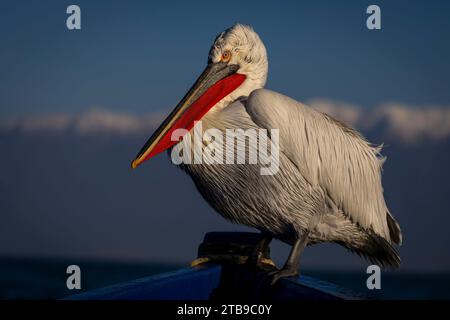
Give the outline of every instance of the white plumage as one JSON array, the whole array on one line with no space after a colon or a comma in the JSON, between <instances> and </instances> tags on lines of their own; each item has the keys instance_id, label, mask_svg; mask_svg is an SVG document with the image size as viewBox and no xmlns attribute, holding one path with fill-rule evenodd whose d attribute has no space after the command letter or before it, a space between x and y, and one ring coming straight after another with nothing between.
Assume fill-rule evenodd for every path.
<instances>
[{"instance_id":1,"label":"white plumage","mask_svg":"<svg viewBox=\"0 0 450 320\"><path fill-rule=\"evenodd\" d=\"M252 260L258 263L261 251L273 236L294 246L283 269L274 278L296 274L301 252L306 245L328 241L335 242L383 266L399 267L400 259L392 245L402 243L400 228L389 212L384 199L381 178L382 165L385 159L380 156L381 147L372 146L357 132L343 123L283 95L264 89L268 70L268 63L266 50L258 35L250 27L238 24L223 32L216 38L209 54L208 67L185 98L146 144L133 163L133 168L145 159L167 130L167 125L171 124L201 90L205 91L211 70L227 70L245 76L245 80L235 89L219 101L201 118L203 131L213 128L224 132L228 129L266 129L269 134L263 139L271 139L270 129L279 129L279 171L273 175L260 175L260 167L269 160L263 157L257 164L212 164L208 161L198 164L182 164L181 168L188 173L207 202L220 214L230 221L259 229L263 235L261 245L256 248ZM257 146L249 144L247 152L252 152ZM226 149L223 154L235 151Z\"/></svg>"},{"instance_id":2,"label":"white plumage","mask_svg":"<svg viewBox=\"0 0 450 320\"><path fill-rule=\"evenodd\" d=\"M264 89L268 70L268 61L265 47L257 34L249 27L238 24L220 34L216 39L210 51L210 63L218 62L225 49L235 53L229 64L240 64L239 72L248 77L240 87L223 99L203 117L203 131L213 127L221 130L237 128L252 128L279 129L280 151L280 172L274 176L262 177L254 165L182 165L183 169L191 176L202 195L219 213L229 220L256 228L267 234L292 244L308 231L308 244L330 241L336 242L384 266L398 267L400 259L391 244L401 244L401 233L398 225L392 217L384 201L381 174L384 159L380 155L381 147L372 146L357 132L343 123L283 95Z\"/></svg>"},{"instance_id":3,"label":"white plumage","mask_svg":"<svg viewBox=\"0 0 450 320\"><path fill-rule=\"evenodd\" d=\"M380 158L381 147L373 147L358 133L346 125L283 95L266 90L257 90L252 92L246 105L248 111L253 121L262 128L280 128L280 149L295 165L311 186L320 188L330 196L336 206L340 209L354 222L365 228L370 228L377 234L390 241L392 240L388 226L388 219L392 219L385 203L381 181L381 172L384 158Z\"/></svg>"}]
</instances>

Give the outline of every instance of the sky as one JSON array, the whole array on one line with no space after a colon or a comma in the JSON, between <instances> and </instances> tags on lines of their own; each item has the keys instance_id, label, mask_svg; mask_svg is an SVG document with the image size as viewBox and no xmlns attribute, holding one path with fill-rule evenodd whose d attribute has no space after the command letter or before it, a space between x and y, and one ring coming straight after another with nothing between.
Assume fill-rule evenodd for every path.
<instances>
[{"instance_id":1,"label":"sky","mask_svg":"<svg viewBox=\"0 0 450 320\"><path fill-rule=\"evenodd\" d=\"M363 131L372 143L386 142L383 152L388 157L383 175L386 198L404 230L405 242L401 252L406 270L450 270L449 240L450 138L450 1L324 1L164 1L155 3L148 1L0 1L0 192L3 196L0 202L0 255L62 255L183 261L191 260L204 233L213 230L242 230L216 215L194 188L191 180L173 167L163 155L134 171L129 168L130 161L154 129L190 87L205 66L209 49L216 35L237 22L253 25L267 47L269 59L268 88L305 102ZM324 251L319 245L305 260L309 265L353 267L358 259L341 250ZM81 30L69 31L66 27L66 7L75 3L81 7ZM372 3L381 7L381 30L370 31L366 27L366 9ZM179 195L176 202L170 197L174 191Z\"/></svg>"},{"instance_id":2,"label":"sky","mask_svg":"<svg viewBox=\"0 0 450 320\"><path fill-rule=\"evenodd\" d=\"M399 102L414 106L450 106L450 42L448 38L450 27L450 3L446 1L257 1L179 1L150 2L146 1L8 1L1 1L0 22L0 118L56 113L78 113L95 107L139 114L168 110L176 104L205 66L209 49L215 36L224 29L238 22L252 25L265 43L269 54L269 78L267 87L303 101L318 97L357 104L369 109L384 102ZM81 7L81 30L69 31L66 27L66 7L74 2ZM366 7L373 3L380 5L382 29L371 31L366 28Z\"/></svg>"}]
</instances>

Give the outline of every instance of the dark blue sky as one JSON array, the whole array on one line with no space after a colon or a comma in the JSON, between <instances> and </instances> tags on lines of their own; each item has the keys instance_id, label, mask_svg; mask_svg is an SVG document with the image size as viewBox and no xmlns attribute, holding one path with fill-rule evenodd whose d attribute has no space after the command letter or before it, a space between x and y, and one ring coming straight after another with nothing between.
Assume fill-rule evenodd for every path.
<instances>
[{"instance_id":1,"label":"dark blue sky","mask_svg":"<svg viewBox=\"0 0 450 320\"><path fill-rule=\"evenodd\" d=\"M436 105L450 108L450 1L297 1L293 2L193 1L151 3L147 1L0 1L0 122L14 116L53 113L78 113L93 107L140 114L157 111L168 113L184 94L205 66L210 45L219 32L237 22L251 24L260 35L268 49L270 65L268 87L303 101L316 97L348 102L370 108L384 102L395 101L418 106ZM2 221L0 225L0 255L75 256L186 262L195 256L197 246L205 232L216 230L242 230L216 215L195 189L190 179L171 165L163 155L136 171L129 169L130 161L148 137L148 133L124 135L103 134L79 135L68 126L67 131L0 130L0 185ZM370 141L377 143L385 142L384 154L388 156L383 177L386 198L390 208L404 230L405 244L400 250L404 264L402 270L450 271L450 254L447 249L449 218L450 144L445 111L430 115L400 115L400 128L419 132L432 126L433 140L417 139L415 144L397 143L398 131L388 131L382 121L367 133ZM335 268L366 267L366 262L333 247L318 246L306 251L306 265ZM66 30L66 7L76 2L82 9L82 31ZM369 31L366 27L366 7L374 2L382 9L382 31ZM275 257L281 262L288 248L274 250ZM445 121L434 121L439 116Z\"/></svg>"},{"instance_id":2,"label":"dark blue sky","mask_svg":"<svg viewBox=\"0 0 450 320\"><path fill-rule=\"evenodd\" d=\"M397 101L415 105L450 105L450 18L450 1L272 1L268 2L226 1L192 1L151 3L147 1L98 1L0 1L0 117L57 112L75 113L93 107L141 113L160 110L169 110L182 96L204 67L210 45L216 34L236 22L251 24L260 35L268 48L270 67L268 87L304 101L314 97L322 97L354 103L369 107L388 101ZM82 9L82 31L68 31L65 25L67 5L77 3ZM365 25L367 5L375 3L382 9L382 31L368 31Z\"/></svg>"}]
</instances>

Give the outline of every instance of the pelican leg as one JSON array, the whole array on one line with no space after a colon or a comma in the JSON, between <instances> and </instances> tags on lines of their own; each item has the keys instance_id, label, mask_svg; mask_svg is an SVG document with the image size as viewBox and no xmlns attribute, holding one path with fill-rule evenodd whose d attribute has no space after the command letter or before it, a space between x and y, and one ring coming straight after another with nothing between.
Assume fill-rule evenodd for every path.
<instances>
[{"instance_id":1,"label":"pelican leg","mask_svg":"<svg viewBox=\"0 0 450 320\"><path fill-rule=\"evenodd\" d=\"M261 237L257 244L255 246L253 251L248 258L248 264L254 266L258 267L262 267L261 260L263 256L265 250L266 250L273 238L272 236L262 231L261 236Z\"/></svg>"},{"instance_id":2,"label":"pelican leg","mask_svg":"<svg viewBox=\"0 0 450 320\"><path fill-rule=\"evenodd\" d=\"M295 276L300 275L298 270L300 261L301 254L306 246L308 241L309 231L308 229L301 237L297 239L292 248L288 258L285 263L282 269L275 271L271 273L271 285L273 285L281 278Z\"/></svg>"}]
</instances>

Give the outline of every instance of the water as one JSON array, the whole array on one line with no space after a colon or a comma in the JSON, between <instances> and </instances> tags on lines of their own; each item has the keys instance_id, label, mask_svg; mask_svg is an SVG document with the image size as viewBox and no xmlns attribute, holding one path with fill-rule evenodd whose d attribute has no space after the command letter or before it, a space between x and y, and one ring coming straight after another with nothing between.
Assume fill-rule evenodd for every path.
<instances>
[{"instance_id":1,"label":"water","mask_svg":"<svg viewBox=\"0 0 450 320\"><path fill-rule=\"evenodd\" d=\"M66 267L73 263L68 260L0 258L0 299L58 299L78 292L66 289ZM324 280L375 298L390 299L450 299L450 274L436 273L430 274L420 273L382 272L382 290L368 290L366 286L367 275L359 273L305 270L304 274ZM85 261L76 263L81 267L82 277L82 291L89 290L117 283L181 268L186 266L173 264L165 264Z\"/></svg>"},{"instance_id":2,"label":"water","mask_svg":"<svg viewBox=\"0 0 450 320\"><path fill-rule=\"evenodd\" d=\"M134 263L87 261L80 262L77 258L76 263L81 269L81 280L82 291L78 290L68 290L66 286L67 277L66 268L75 262L69 260L37 259L22 259L0 258L0 299L56 299L61 298L84 291L90 290L159 273L175 270L184 266L165 264L146 264Z\"/></svg>"},{"instance_id":3,"label":"water","mask_svg":"<svg viewBox=\"0 0 450 320\"><path fill-rule=\"evenodd\" d=\"M393 272L382 272L381 279L381 290L368 290L366 283L368 275L360 273L344 272L329 272L323 271L317 272L309 270L304 273L323 280L325 280L363 294L369 297L379 299L399 299L403 300L414 299L450 299L450 273L407 273L399 271Z\"/></svg>"}]
</instances>

